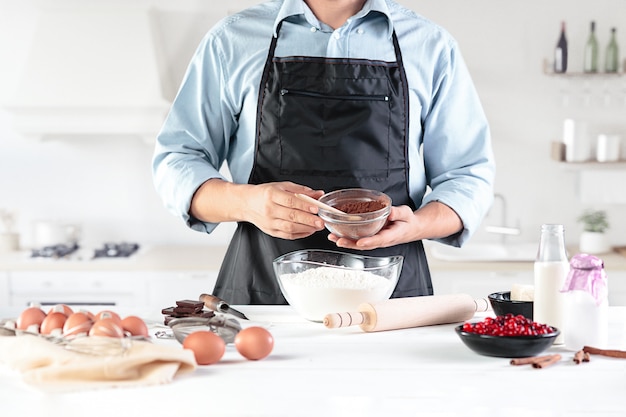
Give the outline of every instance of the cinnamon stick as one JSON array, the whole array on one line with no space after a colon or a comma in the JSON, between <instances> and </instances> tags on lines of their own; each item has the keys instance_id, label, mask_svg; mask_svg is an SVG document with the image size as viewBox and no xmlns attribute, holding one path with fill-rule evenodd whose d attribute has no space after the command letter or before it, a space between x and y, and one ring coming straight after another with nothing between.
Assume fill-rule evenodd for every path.
<instances>
[{"instance_id":1,"label":"cinnamon stick","mask_svg":"<svg viewBox=\"0 0 626 417\"><path fill-rule=\"evenodd\" d=\"M588 346L584 346L582 351L591 354L616 358L626 358L626 351L617 350L603 349Z\"/></svg>"},{"instance_id":2,"label":"cinnamon stick","mask_svg":"<svg viewBox=\"0 0 626 417\"><path fill-rule=\"evenodd\" d=\"M584 361L585 352L582 350L580 350L575 353L573 360L576 364L579 364Z\"/></svg>"},{"instance_id":3,"label":"cinnamon stick","mask_svg":"<svg viewBox=\"0 0 626 417\"><path fill-rule=\"evenodd\" d=\"M510 364L513 365L525 365L532 364L540 362L551 359L554 355L543 355L545 356L531 357L519 358L511 359Z\"/></svg>"},{"instance_id":4,"label":"cinnamon stick","mask_svg":"<svg viewBox=\"0 0 626 417\"><path fill-rule=\"evenodd\" d=\"M555 355L550 355L551 357L545 360L537 362L532 364L533 368L539 368L539 369L548 367L560 361L561 359L561 355L559 354L553 354Z\"/></svg>"}]
</instances>

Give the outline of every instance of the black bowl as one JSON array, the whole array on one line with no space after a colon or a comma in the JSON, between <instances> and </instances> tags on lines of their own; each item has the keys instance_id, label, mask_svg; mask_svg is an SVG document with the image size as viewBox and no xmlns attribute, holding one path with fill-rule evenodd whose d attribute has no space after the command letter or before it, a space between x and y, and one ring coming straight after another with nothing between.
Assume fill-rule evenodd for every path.
<instances>
[{"instance_id":1,"label":"black bowl","mask_svg":"<svg viewBox=\"0 0 626 417\"><path fill-rule=\"evenodd\" d=\"M511 300L510 296L512 292L508 291L506 292L498 292L489 294L488 298L494 312L497 316L503 316L510 313L514 315L521 315L533 321L533 301L523 301Z\"/></svg>"},{"instance_id":2,"label":"black bowl","mask_svg":"<svg viewBox=\"0 0 626 417\"><path fill-rule=\"evenodd\" d=\"M530 357L538 355L550 347L560 333L558 329L553 327L554 332L548 334L535 336L501 336L485 335L474 333L470 333L463 331L463 325L459 325L454 329L465 345L475 352L482 355L495 357L512 358Z\"/></svg>"}]
</instances>

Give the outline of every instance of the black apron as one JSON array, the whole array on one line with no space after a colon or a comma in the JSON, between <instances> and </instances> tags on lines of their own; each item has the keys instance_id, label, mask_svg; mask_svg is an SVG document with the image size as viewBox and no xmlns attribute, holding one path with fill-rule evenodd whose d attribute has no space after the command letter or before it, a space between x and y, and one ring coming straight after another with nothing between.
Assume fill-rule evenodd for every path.
<instances>
[{"instance_id":1,"label":"black apron","mask_svg":"<svg viewBox=\"0 0 626 417\"><path fill-rule=\"evenodd\" d=\"M392 38L397 62L388 62L357 59L313 57L273 57L278 37L272 39L260 86L257 116L257 132L254 164L248 183L253 184L284 181L290 181L328 192L344 188L368 188L386 193L391 197L394 206L407 205L416 210L408 192L408 86L395 31ZM302 239L286 240L269 236L249 222L240 222L231 241L217 279L214 294L233 304L286 304L274 275L272 261L282 254L303 249L325 249L374 256L404 255L401 277L391 297L403 297L433 294L429 269L421 241L367 251L350 250L338 247L327 239L328 231L324 230Z\"/></svg>"}]
</instances>

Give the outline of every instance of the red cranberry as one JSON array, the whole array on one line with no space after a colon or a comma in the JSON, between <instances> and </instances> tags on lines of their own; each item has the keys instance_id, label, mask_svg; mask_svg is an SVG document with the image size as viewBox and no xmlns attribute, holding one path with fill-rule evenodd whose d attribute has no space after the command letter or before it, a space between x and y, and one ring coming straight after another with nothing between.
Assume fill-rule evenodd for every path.
<instances>
[{"instance_id":1,"label":"red cranberry","mask_svg":"<svg viewBox=\"0 0 626 417\"><path fill-rule=\"evenodd\" d=\"M535 322L521 315L508 314L503 316L489 317L480 322L471 323L467 322L463 324L463 331L469 333L473 333L485 335L502 336L535 336L552 333L554 329L548 325Z\"/></svg>"}]
</instances>

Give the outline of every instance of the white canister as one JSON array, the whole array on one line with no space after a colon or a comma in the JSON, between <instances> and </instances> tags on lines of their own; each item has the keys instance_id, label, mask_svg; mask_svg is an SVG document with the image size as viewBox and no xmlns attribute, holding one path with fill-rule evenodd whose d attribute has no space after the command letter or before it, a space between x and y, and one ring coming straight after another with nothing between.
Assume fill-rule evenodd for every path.
<instances>
[{"instance_id":1,"label":"white canister","mask_svg":"<svg viewBox=\"0 0 626 417\"><path fill-rule=\"evenodd\" d=\"M608 341L608 290L607 279L602 260L592 255L582 253L574 256L570 261L570 271L562 290L565 295L564 300L565 313L563 327L565 348L572 351L579 351L585 346L591 346L605 349Z\"/></svg>"},{"instance_id":2,"label":"white canister","mask_svg":"<svg viewBox=\"0 0 626 417\"><path fill-rule=\"evenodd\" d=\"M0 233L0 253L15 251L19 251L19 235L16 233Z\"/></svg>"},{"instance_id":3,"label":"white canister","mask_svg":"<svg viewBox=\"0 0 626 417\"><path fill-rule=\"evenodd\" d=\"M569 162L581 162L590 160L592 157L592 150L591 141L588 134L588 127L587 122L570 119L565 119L563 127L563 142L565 145L565 160Z\"/></svg>"},{"instance_id":4,"label":"white canister","mask_svg":"<svg viewBox=\"0 0 626 417\"><path fill-rule=\"evenodd\" d=\"M621 137L618 135L611 135L601 134L597 137L596 150L596 157L597 161L602 162L614 162L620 160L621 144Z\"/></svg>"},{"instance_id":5,"label":"white canister","mask_svg":"<svg viewBox=\"0 0 626 417\"><path fill-rule=\"evenodd\" d=\"M80 235L80 229L79 225L60 223L62 222L50 221L37 221L34 226L34 241L35 247L44 247L64 244L65 245L70 245L78 242Z\"/></svg>"}]
</instances>

